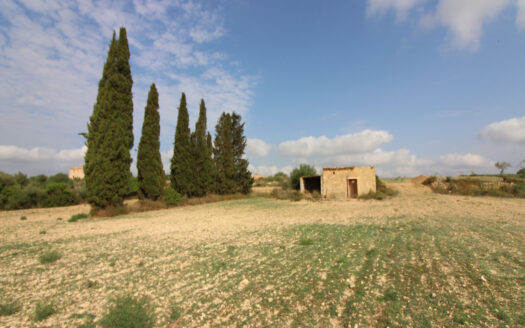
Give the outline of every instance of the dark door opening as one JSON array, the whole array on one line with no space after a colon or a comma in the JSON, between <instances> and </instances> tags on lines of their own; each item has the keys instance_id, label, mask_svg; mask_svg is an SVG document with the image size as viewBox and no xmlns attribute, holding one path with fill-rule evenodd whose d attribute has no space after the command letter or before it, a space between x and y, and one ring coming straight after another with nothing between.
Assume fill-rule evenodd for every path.
<instances>
[{"instance_id":1,"label":"dark door opening","mask_svg":"<svg viewBox=\"0 0 525 328\"><path fill-rule=\"evenodd\" d=\"M313 193L314 191L321 192L321 176L314 176L312 177L303 177L304 187L304 191L306 192Z\"/></svg>"},{"instance_id":2,"label":"dark door opening","mask_svg":"<svg viewBox=\"0 0 525 328\"><path fill-rule=\"evenodd\" d=\"M350 198L356 198L358 197L357 180L358 179L348 179L347 182L347 197Z\"/></svg>"}]
</instances>

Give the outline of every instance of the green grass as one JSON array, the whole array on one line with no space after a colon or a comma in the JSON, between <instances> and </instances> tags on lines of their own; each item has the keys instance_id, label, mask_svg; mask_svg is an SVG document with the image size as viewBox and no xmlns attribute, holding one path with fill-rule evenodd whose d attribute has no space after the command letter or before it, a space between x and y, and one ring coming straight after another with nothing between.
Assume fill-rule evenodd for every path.
<instances>
[{"instance_id":1,"label":"green grass","mask_svg":"<svg viewBox=\"0 0 525 328\"><path fill-rule=\"evenodd\" d=\"M141 298L136 298L130 295L122 295L124 296L119 296L112 300L106 314L102 318L99 323L102 328L147 328L154 327L155 317L154 312L149 299L145 297Z\"/></svg>"},{"instance_id":2,"label":"green grass","mask_svg":"<svg viewBox=\"0 0 525 328\"><path fill-rule=\"evenodd\" d=\"M69 218L68 221L69 222L76 222L81 219L84 219L89 217L89 215L84 213L80 213L75 215L74 215Z\"/></svg>"},{"instance_id":3,"label":"green grass","mask_svg":"<svg viewBox=\"0 0 525 328\"><path fill-rule=\"evenodd\" d=\"M185 271L186 276L207 277L192 284L193 302L200 305L187 307L180 319L182 325L195 325L194 320L205 315L198 325L211 324L214 318L228 313L228 321L221 323L226 326L248 325L256 323L265 326L294 326L300 327L329 326L332 319L344 327L436 327L452 327L460 325L471 327L520 326L525 312L523 306L525 298L525 259L521 250L525 248L525 242L520 238L525 232L523 227L501 226L495 223L452 219L421 219L393 218L382 224L326 225L300 225L286 230L280 235L272 237L273 241L250 243L223 251L204 246L195 249L192 258L200 259ZM222 281L210 290L199 290L198 286L214 280ZM226 295L219 305L212 302L218 295ZM246 301L246 309L257 306L258 311L242 310Z\"/></svg>"},{"instance_id":4,"label":"green grass","mask_svg":"<svg viewBox=\"0 0 525 328\"><path fill-rule=\"evenodd\" d=\"M40 321L44 320L52 315L56 312L53 302L47 301L42 301L37 303L35 307L33 320L36 321Z\"/></svg>"},{"instance_id":5,"label":"green grass","mask_svg":"<svg viewBox=\"0 0 525 328\"><path fill-rule=\"evenodd\" d=\"M45 264L52 263L56 261L61 258L61 254L58 251L54 250L48 250L39 255L38 259L41 264Z\"/></svg>"},{"instance_id":6,"label":"green grass","mask_svg":"<svg viewBox=\"0 0 525 328\"><path fill-rule=\"evenodd\" d=\"M20 220L24 221L28 219L27 218L26 216L22 216L21 215Z\"/></svg>"},{"instance_id":7,"label":"green grass","mask_svg":"<svg viewBox=\"0 0 525 328\"><path fill-rule=\"evenodd\" d=\"M0 316L8 316L16 313L20 311L21 307L17 302L13 302L7 301L9 302L2 303L0 303ZM2 300L2 302L6 301L4 300Z\"/></svg>"}]
</instances>

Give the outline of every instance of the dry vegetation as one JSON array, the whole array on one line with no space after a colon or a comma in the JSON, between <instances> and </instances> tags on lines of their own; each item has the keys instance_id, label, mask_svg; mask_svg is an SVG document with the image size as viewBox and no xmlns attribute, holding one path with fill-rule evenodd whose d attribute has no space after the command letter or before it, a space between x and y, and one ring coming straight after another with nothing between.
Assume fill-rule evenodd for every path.
<instances>
[{"instance_id":1,"label":"dry vegetation","mask_svg":"<svg viewBox=\"0 0 525 328\"><path fill-rule=\"evenodd\" d=\"M367 200L300 202L281 201L267 198L253 198L146 212L105 219L82 219L75 222L66 221L73 215L90 212L87 206L0 212L0 311L0 327L95 327L106 311L111 300L124 294L151 300L157 327L247 326L261 327L265 326L406 327L505 327L525 326L525 200L434 194L427 188L408 181L391 180L387 183L400 192L398 196L381 201ZM55 253L50 262L38 259Z\"/></svg>"}]
</instances>

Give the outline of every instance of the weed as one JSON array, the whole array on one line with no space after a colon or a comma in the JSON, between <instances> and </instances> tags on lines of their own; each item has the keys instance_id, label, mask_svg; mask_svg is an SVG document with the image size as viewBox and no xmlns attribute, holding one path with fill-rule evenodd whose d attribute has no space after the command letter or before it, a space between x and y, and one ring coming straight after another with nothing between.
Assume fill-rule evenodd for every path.
<instances>
[{"instance_id":1,"label":"weed","mask_svg":"<svg viewBox=\"0 0 525 328\"><path fill-rule=\"evenodd\" d=\"M144 328L153 327L155 322L154 310L150 303L149 299L145 297L138 299L130 295L122 295L124 296L119 296L112 300L106 314L102 318L99 323L102 328Z\"/></svg>"},{"instance_id":2,"label":"weed","mask_svg":"<svg viewBox=\"0 0 525 328\"><path fill-rule=\"evenodd\" d=\"M176 304L172 304L171 307L170 318L172 321L176 321L177 320L181 317L182 313L182 310L180 306Z\"/></svg>"},{"instance_id":3,"label":"weed","mask_svg":"<svg viewBox=\"0 0 525 328\"><path fill-rule=\"evenodd\" d=\"M62 219L64 218L59 217L55 220L60 221L64 220Z\"/></svg>"},{"instance_id":4,"label":"weed","mask_svg":"<svg viewBox=\"0 0 525 328\"><path fill-rule=\"evenodd\" d=\"M42 235L47 233L46 230L42 230L38 233Z\"/></svg>"},{"instance_id":5,"label":"weed","mask_svg":"<svg viewBox=\"0 0 525 328\"><path fill-rule=\"evenodd\" d=\"M300 237L299 243L300 245L305 246L310 246L314 244L314 240L309 238L302 237L301 239Z\"/></svg>"},{"instance_id":6,"label":"weed","mask_svg":"<svg viewBox=\"0 0 525 328\"><path fill-rule=\"evenodd\" d=\"M38 259L41 264L53 263L54 262L61 258L61 254L58 251L54 250L49 250L39 255Z\"/></svg>"},{"instance_id":7,"label":"weed","mask_svg":"<svg viewBox=\"0 0 525 328\"><path fill-rule=\"evenodd\" d=\"M34 318L33 316L34 321L41 321L47 318L52 315L56 312L53 302L52 302L41 301L36 304L34 314Z\"/></svg>"},{"instance_id":8,"label":"weed","mask_svg":"<svg viewBox=\"0 0 525 328\"><path fill-rule=\"evenodd\" d=\"M19 310L20 312L21 307L18 303L14 302L9 302L5 303L0 303L0 316L8 316L18 312Z\"/></svg>"},{"instance_id":9,"label":"weed","mask_svg":"<svg viewBox=\"0 0 525 328\"><path fill-rule=\"evenodd\" d=\"M27 217L26 216L22 216L21 215L20 220L23 221L27 220Z\"/></svg>"},{"instance_id":10,"label":"weed","mask_svg":"<svg viewBox=\"0 0 525 328\"><path fill-rule=\"evenodd\" d=\"M84 213L81 213L74 215L69 218L71 219L68 219L68 222L76 222L81 219L84 219L89 217L89 215Z\"/></svg>"},{"instance_id":11,"label":"weed","mask_svg":"<svg viewBox=\"0 0 525 328\"><path fill-rule=\"evenodd\" d=\"M97 284L96 282L88 279L85 283L85 286L88 288L92 288L96 286Z\"/></svg>"}]
</instances>

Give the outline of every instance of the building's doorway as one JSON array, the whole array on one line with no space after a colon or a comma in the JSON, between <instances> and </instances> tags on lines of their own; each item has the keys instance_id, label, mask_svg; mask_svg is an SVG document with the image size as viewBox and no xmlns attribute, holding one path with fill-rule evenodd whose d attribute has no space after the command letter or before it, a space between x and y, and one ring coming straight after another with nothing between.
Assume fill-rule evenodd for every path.
<instances>
[{"instance_id":1,"label":"building's doorway","mask_svg":"<svg viewBox=\"0 0 525 328\"><path fill-rule=\"evenodd\" d=\"M357 179L347 179L347 198L357 198L358 196L358 190L357 183Z\"/></svg>"},{"instance_id":2,"label":"building's doorway","mask_svg":"<svg viewBox=\"0 0 525 328\"><path fill-rule=\"evenodd\" d=\"M313 193L314 191L321 192L321 177L319 176L314 176L310 177L302 177L304 185L304 191L309 193Z\"/></svg>"}]
</instances>

